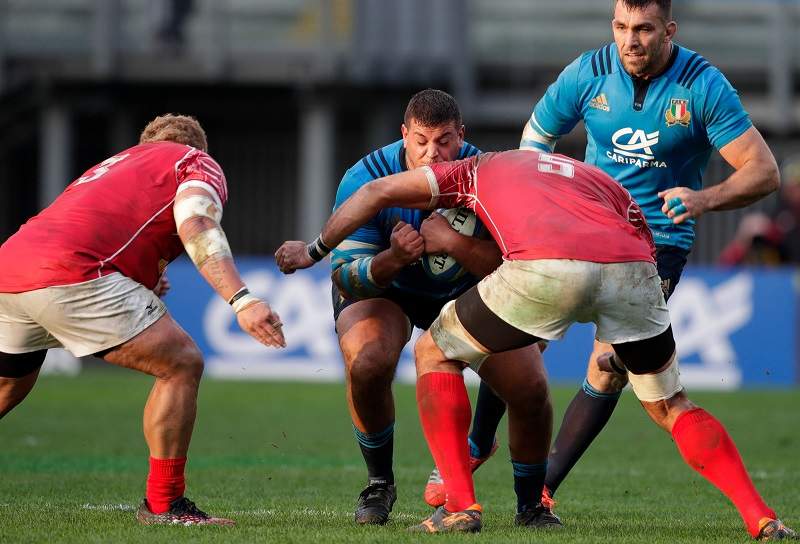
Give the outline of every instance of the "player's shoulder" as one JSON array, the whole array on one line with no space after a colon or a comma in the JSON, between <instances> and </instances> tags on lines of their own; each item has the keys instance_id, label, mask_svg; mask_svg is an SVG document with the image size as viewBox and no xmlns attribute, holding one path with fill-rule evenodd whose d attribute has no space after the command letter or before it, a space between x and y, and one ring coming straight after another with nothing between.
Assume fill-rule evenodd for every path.
<instances>
[{"instance_id":1,"label":"player's shoulder","mask_svg":"<svg viewBox=\"0 0 800 544\"><path fill-rule=\"evenodd\" d=\"M597 48L582 52L571 64L566 67L565 71L570 71L576 74L579 83L597 78L605 77L618 72L618 56L615 44L612 42L603 45Z\"/></svg>"},{"instance_id":2,"label":"player's shoulder","mask_svg":"<svg viewBox=\"0 0 800 544\"><path fill-rule=\"evenodd\" d=\"M474 156L479 154L482 152L478 148L467 141L464 141L459 152L457 159L462 159Z\"/></svg>"},{"instance_id":3,"label":"player's shoulder","mask_svg":"<svg viewBox=\"0 0 800 544\"><path fill-rule=\"evenodd\" d=\"M402 140L400 140L374 150L368 153L360 159L347 171L349 175L368 181L403 171L403 166L400 161L400 151L402 148Z\"/></svg>"},{"instance_id":4,"label":"player's shoulder","mask_svg":"<svg viewBox=\"0 0 800 544\"><path fill-rule=\"evenodd\" d=\"M368 153L351 166L345 173L341 180L337 194L337 201L348 197L363 185L373 180L402 171L399 155L402 147L402 140L398 141L374 150Z\"/></svg>"},{"instance_id":5,"label":"player's shoulder","mask_svg":"<svg viewBox=\"0 0 800 544\"><path fill-rule=\"evenodd\" d=\"M730 83L716 66L699 53L690 49L676 44L678 52L672 73L676 84L685 88L695 94L704 94L719 86L730 87Z\"/></svg>"}]
</instances>

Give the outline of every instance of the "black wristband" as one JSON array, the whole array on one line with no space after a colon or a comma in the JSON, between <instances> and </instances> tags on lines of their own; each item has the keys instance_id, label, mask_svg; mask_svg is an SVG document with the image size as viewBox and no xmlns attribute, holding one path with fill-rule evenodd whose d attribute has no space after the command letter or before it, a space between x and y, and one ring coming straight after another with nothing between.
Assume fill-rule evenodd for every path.
<instances>
[{"instance_id":1,"label":"black wristband","mask_svg":"<svg viewBox=\"0 0 800 544\"><path fill-rule=\"evenodd\" d=\"M245 286L238 291L228 300L228 304L233 305L234 303L250 293L248 289Z\"/></svg>"},{"instance_id":2,"label":"black wristband","mask_svg":"<svg viewBox=\"0 0 800 544\"><path fill-rule=\"evenodd\" d=\"M307 250L309 255L315 262L319 262L321 260L331 252L331 248L324 244L320 235L311 243L307 245Z\"/></svg>"}]
</instances>

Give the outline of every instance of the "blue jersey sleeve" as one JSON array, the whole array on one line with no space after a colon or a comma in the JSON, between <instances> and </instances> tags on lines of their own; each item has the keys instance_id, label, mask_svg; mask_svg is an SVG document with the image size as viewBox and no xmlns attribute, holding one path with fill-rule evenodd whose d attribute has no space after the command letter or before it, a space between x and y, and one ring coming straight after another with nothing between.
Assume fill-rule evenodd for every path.
<instances>
[{"instance_id":1,"label":"blue jersey sleeve","mask_svg":"<svg viewBox=\"0 0 800 544\"><path fill-rule=\"evenodd\" d=\"M704 88L702 104L702 118L709 141L715 148L720 149L741 135L753 125L742 105L737 92L719 70L713 69L708 82Z\"/></svg>"},{"instance_id":2,"label":"blue jersey sleeve","mask_svg":"<svg viewBox=\"0 0 800 544\"><path fill-rule=\"evenodd\" d=\"M544 151L553 151L556 141L559 137L570 132L581 118L581 108L579 102L579 78L583 55L574 61L565 68L554 83L549 86L545 94L536 105L523 133L523 138L520 144L520 148L532 148Z\"/></svg>"},{"instance_id":3,"label":"blue jersey sleeve","mask_svg":"<svg viewBox=\"0 0 800 544\"><path fill-rule=\"evenodd\" d=\"M376 284L371 276L370 267L372 259L388 245L382 233L378 219L374 217L348 237L331 252L332 280L346 298L355 299L371 298L378 295L385 289ZM337 191L334 210L341 206L360 187L372 180L372 176L364 171L359 163L345 173Z\"/></svg>"}]
</instances>

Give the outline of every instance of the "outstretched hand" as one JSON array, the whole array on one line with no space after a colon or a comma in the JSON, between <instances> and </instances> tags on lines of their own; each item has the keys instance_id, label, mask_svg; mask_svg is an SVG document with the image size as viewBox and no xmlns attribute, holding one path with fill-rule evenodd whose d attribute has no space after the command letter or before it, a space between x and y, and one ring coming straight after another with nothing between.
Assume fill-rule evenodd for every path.
<instances>
[{"instance_id":1,"label":"outstretched hand","mask_svg":"<svg viewBox=\"0 0 800 544\"><path fill-rule=\"evenodd\" d=\"M285 241L278 249L275 254L276 263L283 274L290 274L299 269L304 269L316 264L309 254L306 242L300 241Z\"/></svg>"},{"instance_id":2,"label":"outstretched hand","mask_svg":"<svg viewBox=\"0 0 800 544\"><path fill-rule=\"evenodd\" d=\"M282 330L282 324L280 318L277 313L273 311L267 303L259 300L259 301L249 305L244 308L237 313L237 320L242 330L246 332L252 337L264 345L279 348L286 347L286 342Z\"/></svg>"}]
</instances>

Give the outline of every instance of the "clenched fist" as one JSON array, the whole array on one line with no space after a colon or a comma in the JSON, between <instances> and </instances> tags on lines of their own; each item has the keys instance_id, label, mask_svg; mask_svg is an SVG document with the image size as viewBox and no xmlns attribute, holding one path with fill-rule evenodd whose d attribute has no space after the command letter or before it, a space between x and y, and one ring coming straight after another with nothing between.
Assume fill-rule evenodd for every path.
<instances>
[{"instance_id":1,"label":"clenched fist","mask_svg":"<svg viewBox=\"0 0 800 544\"><path fill-rule=\"evenodd\" d=\"M283 274L290 274L299 269L303 269L311 266L316 263L309 255L306 242L300 241L285 241L278 249L275 254L276 263Z\"/></svg>"},{"instance_id":2,"label":"clenched fist","mask_svg":"<svg viewBox=\"0 0 800 544\"><path fill-rule=\"evenodd\" d=\"M427 218L423 222L420 229L420 233L424 239L425 249L425 253L430 254L449 253L460 235L452 228L448 220L439 213L434 212Z\"/></svg>"},{"instance_id":3,"label":"clenched fist","mask_svg":"<svg viewBox=\"0 0 800 544\"><path fill-rule=\"evenodd\" d=\"M405 265L412 263L419 259L425 250L425 242L419 232L410 225L400 220L394 227L390 237L390 250L394 258Z\"/></svg>"}]
</instances>

